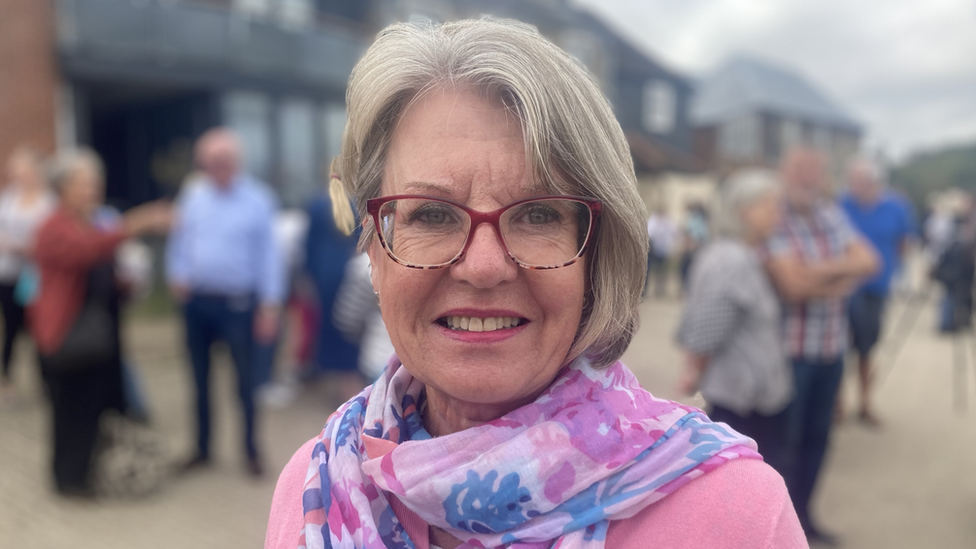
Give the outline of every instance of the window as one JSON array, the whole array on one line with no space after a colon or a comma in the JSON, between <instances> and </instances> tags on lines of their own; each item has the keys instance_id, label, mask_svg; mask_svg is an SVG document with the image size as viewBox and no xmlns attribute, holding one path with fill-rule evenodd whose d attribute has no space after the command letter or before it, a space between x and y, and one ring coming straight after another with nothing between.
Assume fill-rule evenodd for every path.
<instances>
[{"instance_id":1,"label":"window","mask_svg":"<svg viewBox=\"0 0 976 549\"><path fill-rule=\"evenodd\" d=\"M327 164L339 154L342 136L346 122L346 113L344 104L340 103L328 103L321 108L321 134L323 137L322 149L325 156L325 163Z\"/></svg>"},{"instance_id":2,"label":"window","mask_svg":"<svg viewBox=\"0 0 976 549\"><path fill-rule=\"evenodd\" d=\"M673 84L664 80L657 79L647 82L644 87L642 102L642 119L645 129L653 133L666 134L673 131L676 119L676 94Z\"/></svg>"},{"instance_id":3,"label":"window","mask_svg":"<svg viewBox=\"0 0 976 549\"><path fill-rule=\"evenodd\" d=\"M749 113L734 118L720 126L718 133L719 150L722 158L730 160L750 161L756 159L760 155L761 132L761 118L757 115Z\"/></svg>"},{"instance_id":4,"label":"window","mask_svg":"<svg viewBox=\"0 0 976 549\"><path fill-rule=\"evenodd\" d=\"M793 149L802 144L802 134L799 122L789 119L782 119L780 126L780 150L782 155L786 155Z\"/></svg>"},{"instance_id":5,"label":"window","mask_svg":"<svg viewBox=\"0 0 976 549\"><path fill-rule=\"evenodd\" d=\"M279 0L278 11L278 19L281 26L287 29L297 31L308 29L315 23L315 12L311 0Z\"/></svg>"},{"instance_id":6,"label":"window","mask_svg":"<svg viewBox=\"0 0 976 549\"><path fill-rule=\"evenodd\" d=\"M270 15L272 7L272 0L233 0L232 6L234 10L252 17L259 18L265 18Z\"/></svg>"},{"instance_id":7,"label":"window","mask_svg":"<svg viewBox=\"0 0 976 549\"><path fill-rule=\"evenodd\" d=\"M257 177L267 181L270 175L271 155L271 142L269 128L271 105L267 95L257 92L233 91L224 95L222 102L223 123L238 133L243 143L244 151L244 165L246 170Z\"/></svg>"},{"instance_id":8,"label":"window","mask_svg":"<svg viewBox=\"0 0 976 549\"><path fill-rule=\"evenodd\" d=\"M830 130L822 126L814 128L813 137L813 146L817 149L826 153L830 152L831 146L831 139Z\"/></svg>"},{"instance_id":9,"label":"window","mask_svg":"<svg viewBox=\"0 0 976 549\"><path fill-rule=\"evenodd\" d=\"M281 198L283 204L289 206L300 204L307 200L323 180L319 167L316 147L315 106L312 102L304 99L291 98L281 101L278 116L278 129L281 146L280 172Z\"/></svg>"}]
</instances>

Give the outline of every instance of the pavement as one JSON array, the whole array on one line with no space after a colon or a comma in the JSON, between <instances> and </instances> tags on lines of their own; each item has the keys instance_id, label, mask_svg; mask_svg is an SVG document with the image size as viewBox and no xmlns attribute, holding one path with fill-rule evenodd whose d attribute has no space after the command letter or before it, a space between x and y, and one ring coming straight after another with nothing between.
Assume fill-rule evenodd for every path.
<instances>
[{"instance_id":1,"label":"pavement","mask_svg":"<svg viewBox=\"0 0 976 549\"><path fill-rule=\"evenodd\" d=\"M169 477L159 494L142 500L65 501L54 496L49 484L49 419L34 364L21 351L22 361L14 368L20 397L16 405L0 408L0 548L139 548L236 549L261 547L277 474L301 443L316 435L339 400L327 380L304 388L297 401L285 409L262 411L260 433L268 475L258 481L245 476L232 368L223 354L215 367L215 466L189 475ZM934 301L930 300L894 300L889 309L889 338L881 347L882 357L892 354L894 340L904 344L897 362L880 364L879 370L885 373L877 394L876 408L885 424L878 430L848 418L837 427L814 508L825 528L841 536L844 548L976 548L976 426L976 356L964 367L953 359L953 341L934 334ZM149 396L154 428L166 438L172 461L188 456L191 448L190 381L176 319L168 318L134 320L125 335ZM681 356L672 342L681 304L676 297L642 303L642 325L624 359L645 386L660 397L674 398ZM911 331L895 329L905 309L919 315ZM854 409L854 379L844 382L848 410ZM684 401L701 406L705 403L693 397Z\"/></svg>"}]
</instances>

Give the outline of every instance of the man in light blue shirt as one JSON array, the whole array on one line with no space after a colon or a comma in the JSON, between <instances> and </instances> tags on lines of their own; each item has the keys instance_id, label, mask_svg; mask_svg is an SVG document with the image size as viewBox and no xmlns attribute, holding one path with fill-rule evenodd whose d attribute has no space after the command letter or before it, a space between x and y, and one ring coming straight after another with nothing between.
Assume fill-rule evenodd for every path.
<instances>
[{"instance_id":1,"label":"man in light blue shirt","mask_svg":"<svg viewBox=\"0 0 976 549\"><path fill-rule=\"evenodd\" d=\"M276 201L268 186L241 171L241 146L236 134L224 128L216 128L205 133L196 143L195 157L203 175L184 189L177 208L177 220L167 248L167 279L174 298L183 305L186 329L186 340L193 370L196 392L198 439L197 453L185 464L188 469L210 464L210 432L209 391L210 350L215 341L223 340L230 350L237 374L245 428L244 443L249 473L257 477L263 473L255 441L255 343L271 341L276 335L284 289L284 273L273 233L273 223L277 207Z\"/></svg>"}]
</instances>

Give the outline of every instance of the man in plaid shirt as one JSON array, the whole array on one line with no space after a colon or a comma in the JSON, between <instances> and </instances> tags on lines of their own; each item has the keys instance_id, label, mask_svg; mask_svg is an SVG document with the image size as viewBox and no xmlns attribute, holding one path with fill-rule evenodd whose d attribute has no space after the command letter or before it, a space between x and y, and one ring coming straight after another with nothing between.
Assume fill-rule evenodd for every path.
<instances>
[{"instance_id":1,"label":"man in plaid shirt","mask_svg":"<svg viewBox=\"0 0 976 549\"><path fill-rule=\"evenodd\" d=\"M831 545L837 544L834 537L823 532L811 522L809 503L828 443L835 400L843 371L843 361L848 342L846 299L863 280L878 269L878 260L870 247L857 234L842 211L829 198L823 155L810 149L797 149L786 155L782 167L785 205L782 224L766 244L767 268L783 302L785 346L792 362L796 396L790 411L790 445L793 451L793 466L786 479L798 515L809 540Z\"/></svg>"}]
</instances>

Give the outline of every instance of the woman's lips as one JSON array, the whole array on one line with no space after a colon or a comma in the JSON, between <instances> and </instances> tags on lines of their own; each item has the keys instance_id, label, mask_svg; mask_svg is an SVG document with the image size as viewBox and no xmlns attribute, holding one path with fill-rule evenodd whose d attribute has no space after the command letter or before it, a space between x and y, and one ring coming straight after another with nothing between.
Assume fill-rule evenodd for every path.
<instances>
[{"instance_id":1,"label":"woman's lips","mask_svg":"<svg viewBox=\"0 0 976 549\"><path fill-rule=\"evenodd\" d=\"M474 316L450 316L440 319L447 327L456 330L476 332L488 332L516 327L522 323L524 319L519 317L503 316L482 318Z\"/></svg>"},{"instance_id":2,"label":"woman's lips","mask_svg":"<svg viewBox=\"0 0 976 549\"><path fill-rule=\"evenodd\" d=\"M453 329L439 322L434 324L440 333L450 339L461 342L470 343L496 343L513 337L525 330L529 323L528 322L516 326L488 331L476 331Z\"/></svg>"},{"instance_id":3,"label":"woman's lips","mask_svg":"<svg viewBox=\"0 0 976 549\"><path fill-rule=\"evenodd\" d=\"M503 340L513 336L522 331L530 321L514 312L506 310L476 311L470 310L452 310L437 320L436 324L443 334L455 340L469 342L494 342Z\"/></svg>"}]
</instances>

